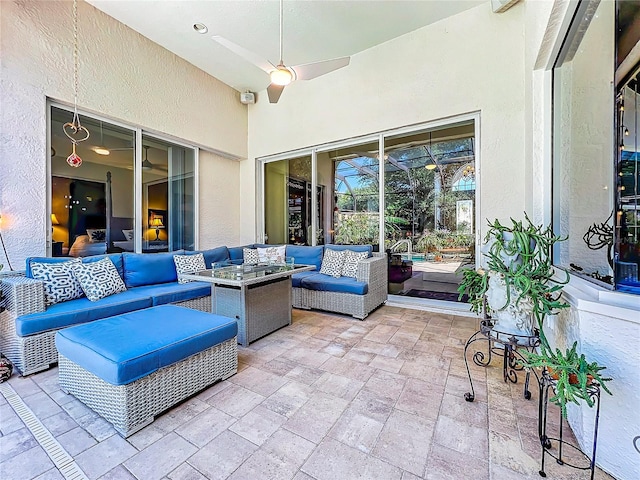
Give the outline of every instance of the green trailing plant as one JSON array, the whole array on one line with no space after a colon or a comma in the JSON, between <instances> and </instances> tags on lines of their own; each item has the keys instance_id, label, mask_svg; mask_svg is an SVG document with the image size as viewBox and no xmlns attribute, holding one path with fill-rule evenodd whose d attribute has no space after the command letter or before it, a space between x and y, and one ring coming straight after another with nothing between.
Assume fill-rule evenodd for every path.
<instances>
[{"instance_id":1,"label":"green trailing plant","mask_svg":"<svg viewBox=\"0 0 640 480\"><path fill-rule=\"evenodd\" d=\"M531 302L534 317L540 326L545 315L554 313L558 310L569 306L560 299L563 286L570 279L567 272L564 280L554 280L555 270L552 265L551 256L553 245L568 238L555 235L550 225L546 227L534 225L525 213L525 221L518 221L511 219L512 225L508 226L502 225L497 219L488 223L489 228L484 240L486 248L483 254L487 260L488 271L467 269L463 269L463 279L458 289L460 300L465 292L469 297L472 310L479 314L488 285L487 275L500 275L506 283L507 301L505 306L511 302L511 286L517 295L515 301L517 305L524 297Z\"/></svg>"},{"instance_id":2,"label":"green trailing plant","mask_svg":"<svg viewBox=\"0 0 640 480\"><path fill-rule=\"evenodd\" d=\"M578 405L580 400L584 400L589 407L593 407L594 401L589 392L589 387L593 381L597 382L604 391L612 395L606 384L611 378L603 376L599 373L607 368L594 362L589 363L584 354L578 355L576 341L570 349L563 352L558 348L553 352L541 330L541 338L540 353L526 351L522 352L525 359L524 364L525 368L546 368L549 373L556 381L554 389L555 394L548 400L560 407L563 417L567 418L567 410L566 406L570 401Z\"/></svg>"}]
</instances>

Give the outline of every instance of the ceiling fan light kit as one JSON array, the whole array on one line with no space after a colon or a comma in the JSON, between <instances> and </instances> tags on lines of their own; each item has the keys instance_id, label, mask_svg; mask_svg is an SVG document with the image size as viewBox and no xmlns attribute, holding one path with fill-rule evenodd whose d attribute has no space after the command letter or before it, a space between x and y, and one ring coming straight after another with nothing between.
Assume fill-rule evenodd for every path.
<instances>
[{"instance_id":1,"label":"ceiling fan light kit","mask_svg":"<svg viewBox=\"0 0 640 480\"><path fill-rule=\"evenodd\" d=\"M270 74L270 78L272 83L276 85L285 86L289 84L294 80L294 76L290 70L286 68L283 64L279 64Z\"/></svg>"},{"instance_id":2,"label":"ceiling fan light kit","mask_svg":"<svg viewBox=\"0 0 640 480\"><path fill-rule=\"evenodd\" d=\"M270 76L271 83L267 88L267 92L270 103L277 103L285 86L298 79L303 80L310 80L348 65L351 57L343 57L335 59L310 63L291 67L287 67L283 61L283 0L280 0L279 18L280 22L280 33L279 37L280 51L280 60L277 66L270 62L262 59L259 55L252 52L219 35L212 36L212 39L229 50L260 68Z\"/></svg>"}]
</instances>

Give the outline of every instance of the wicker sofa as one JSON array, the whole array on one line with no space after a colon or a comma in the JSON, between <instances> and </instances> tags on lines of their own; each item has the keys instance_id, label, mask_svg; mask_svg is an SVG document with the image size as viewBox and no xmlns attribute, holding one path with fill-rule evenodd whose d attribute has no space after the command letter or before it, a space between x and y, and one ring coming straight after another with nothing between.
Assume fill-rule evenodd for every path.
<instances>
[{"instance_id":1,"label":"wicker sofa","mask_svg":"<svg viewBox=\"0 0 640 480\"><path fill-rule=\"evenodd\" d=\"M63 328L157 305L173 304L207 312L211 311L211 285L202 281L179 285L172 255L198 253L178 251L167 253L136 254L127 252L109 255L124 280L127 290L94 302L81 298L45 307L42 281L31 278L30 262L60 262L69 260L63 257L50 258L32 257L27 259L25 273L2 278L6 310L0 314L0 351L10 358L21 373L26 375L46 369L59 360L54 338L57 331ZM286 245L286 255L294 258L297 264L315 265L315 271L297 273L292 276L292 306L296 308L325 310L353 316L361 320L387 300L387 261L385 255L373 252L370 245L348 245L304 246ZM358 263L356 278L335 278L319 273L325 249L368 251L369 257ZM251 244L238 247L220 247L202 252L208 269L217 262L242 262L244 248L274 247L270 245ZM104 255L83 258L83 263L103 259Z\"/></svg>"},{"instance_id":2,"label":"wicker sofa","mask_svg":"<svg viewBox=\"0 0 640 480\"><path fill-rule=\"evenodd\" d=\"M185 252L179 251L170 253L150 254L125 253L108 255L115 265L128 290L93 302L84 297L45 307L43 281L31 278L31 262L55 263L70 260L66 258L31 257L27 259L25 274L2 278L2 289L5 297L5 309L0 315L0 351L11 360L23 376L46 369L59 360L54 339L57 331L66 327L158 305L173 304L207 312L211 312L210 285L202 281L179 285L172 255ZM83 258L83 262L91 262L103 259L104 255Z\"/></svg>"}]
</instances>

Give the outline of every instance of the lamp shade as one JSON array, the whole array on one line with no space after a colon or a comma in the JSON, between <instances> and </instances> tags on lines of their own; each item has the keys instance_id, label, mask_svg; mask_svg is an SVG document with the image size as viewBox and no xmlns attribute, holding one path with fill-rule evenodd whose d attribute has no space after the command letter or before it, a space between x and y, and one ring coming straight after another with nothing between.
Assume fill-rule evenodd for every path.
<instances>
[{"instance_id":1,"label":"lamp shade","mask_svg":"<svg viewBox=\"0 0 640 480\"><path fill-rule=\"evenodd\" d=\"M56 214L52 213L51 216L51 224L54 225L58 225L60 224L56 216Z\"/></svg>"},{"instance_id":2,"label":"lamp shade","mask_svg":"<svg viewBox=\"0 0 640 480\"><path fill-rule=\"evenodd\" d=\"M433 170L437 167L435 163L431 163L429 164L428 164L424 167L428 170Z\"/></svg>"},{"instance_id":3,"label":"lamp shade","mask_svg":"<svg viewBox=\"0 0 640 480\"><path fill-rule=\"evenodd\" d=\"M161 218L159 217L155 217L151 220L150 227L157 228L163 228L164 226Z\"/></svg>"}]
</instances>

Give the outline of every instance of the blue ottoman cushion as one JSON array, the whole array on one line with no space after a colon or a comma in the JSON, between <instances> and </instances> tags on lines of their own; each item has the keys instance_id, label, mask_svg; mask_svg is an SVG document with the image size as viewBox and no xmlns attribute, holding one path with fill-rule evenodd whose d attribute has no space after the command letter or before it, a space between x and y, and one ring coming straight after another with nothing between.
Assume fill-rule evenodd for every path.
<instances>
[{"instance_id":1,"label":"blue ottoman cushion","mask_svg":"<svg viewBox=\"0 0 640 480\"><path fill-rule=\"evenodd\" d=\"M237 321L233 319L173 305L163 305L116 316L86 324L74 326L57 332L55 342L59 353L68 359L112 385L125 385L195 354L233 338L237 335Z\"/></svg>"}]
</instances>

